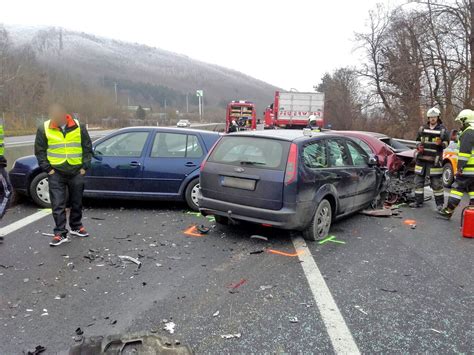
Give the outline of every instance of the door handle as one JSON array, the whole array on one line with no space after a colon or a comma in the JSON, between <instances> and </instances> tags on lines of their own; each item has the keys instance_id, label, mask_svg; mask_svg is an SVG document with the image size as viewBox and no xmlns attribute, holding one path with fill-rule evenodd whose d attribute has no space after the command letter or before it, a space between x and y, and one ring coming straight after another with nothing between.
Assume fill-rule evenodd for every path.
<instances>
[{"instance_id":1,"label":"door handle","mask_svg":"<svg viewBox=\"0 0 474 355\"><path fill-rule=\"evenodd\" d=\"M133 161L128 164L132 167L140 167L141 165L141 163L137 161Z\"/></svg>"},{"instance_id":2,"label":"door handle","mask_svg":"<svg viewBox=\"0 0 474 355\"><path fill-rule=\"evenodd\" d=\"M198 166L194 163L192 162L189 162L185 163L185 166L188 167L193 167Z\"/></svg>"}]
</instances>

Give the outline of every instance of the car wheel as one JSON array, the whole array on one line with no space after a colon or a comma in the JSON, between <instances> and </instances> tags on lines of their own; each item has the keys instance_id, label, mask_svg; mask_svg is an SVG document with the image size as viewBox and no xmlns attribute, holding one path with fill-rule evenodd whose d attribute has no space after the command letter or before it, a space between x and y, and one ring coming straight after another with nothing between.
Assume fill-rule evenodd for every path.
<instances>
[{"instance_id":1,"label":"car wheel","mask_svg":"<svg viewBox=\"0 0 474 355\"><path fill-rule=\"evenodd\" d=\"M199 211L198 199L199 187L200 189L199 179L196 178L190 182L186 188L185 193L185 199L188 205L191 209L195 211Z\"/></svg>"},{"instance_id":2,"label":"car wheel","mask_svg":"<svg viewBox=\"0 0 474 355\"><path fill-rule=\"evenodd\" d=\"M228 225L229 223L229 219L226 217L218 215L214 215L216 223L222 225Z\"/></svg>"},{"instance_id":3,"label":"car wheel","mask_svg":"<svg viewBox=\"0 0 474 355\"><path fill-rule=\"evenodd\" d=\"M447 188L451 187L452 184L454 180L454 174L452 165L450 162L446 162L443 166L443 172L442 179L444 187L448 187Z\"/></svg>"},{"instance_id":4,"label":"car wheel","mask_svg":"<svg viewBox=\"0 0 474 355\"><path fill-rule=\"evenodd\" d=\"M327 199L323 199L319 204L314 215L312 220L310 224L303 232L303 237L308 240L315 241L324 239L328 235L332 220L332 208L330 203Z\"/></svg>"},{"instance_id":5,"label":"car wheel","mask_svg":"<svg viewBox=\"0 0 474 355\"><path fill-rule=\"evenodd\" d=\"M41 207L46 208L50 208L51 206L49 191L48 174L43 172L34 177L30 184L29 191L31 197L34 202Z\"/></svg>"}]
</instances>

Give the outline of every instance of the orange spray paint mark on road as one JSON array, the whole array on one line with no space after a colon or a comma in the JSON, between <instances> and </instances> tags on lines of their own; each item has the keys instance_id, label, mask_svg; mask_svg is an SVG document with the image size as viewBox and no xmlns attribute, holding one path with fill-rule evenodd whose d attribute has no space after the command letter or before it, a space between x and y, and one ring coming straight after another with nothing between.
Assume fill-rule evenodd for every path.
<instances>
[{"instance_id":1,"label":"orange spray paint mark on road","mask_svg":"<svg viewBox=\"0 0 474 355\"><path fill-rule=\"evenodd\" d=\"M200 233L199 233L196 226L192 226L190 227L184 231L183 230L183 234L188 235L186 236L198 237L202 237L205 235Z\"/></svg>"},{"instance_id":2,"label":"orange spray paint mark on road","mask_svg":"<svg viewBox=\"0 0 474 355\"><path fill-rule=\"evenodd\" d=\"M404 219L404 224L409 225L416 225L416 220L410 219L406 219L405 221Z\"/></svg>"},{"instance_id":3,"label":"orange spray paint mark on road","mask_svg":"<svg viewBox=\"0 0 474 355\"><path fill-rule=\"evenodd\" d=\"M289 253L272 249L267 249L266 252L273 254L290 257L296 257L304 253L305 252L301 250L294 253Z\"/></svg>"}]
</instances>

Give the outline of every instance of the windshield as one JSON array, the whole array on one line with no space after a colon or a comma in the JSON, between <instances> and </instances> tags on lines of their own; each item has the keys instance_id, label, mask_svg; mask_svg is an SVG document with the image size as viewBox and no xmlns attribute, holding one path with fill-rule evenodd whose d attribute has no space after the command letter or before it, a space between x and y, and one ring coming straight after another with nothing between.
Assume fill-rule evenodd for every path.
<instances>
[{"instance_id":1,"label":"windshield","mask_svg":"<svg viewBox=\"0 0 474 355\"><path fill-rule=\"evenodd\" d=\"M230 136L222 138L219 143L209 158L209 161L219 163L235 165L255 165L260 168L275 169L284 169L286 161L283 157L287 157L288 152L289 142L271 139L256 137L249 137Z\"/></svg>"}]
</instances>

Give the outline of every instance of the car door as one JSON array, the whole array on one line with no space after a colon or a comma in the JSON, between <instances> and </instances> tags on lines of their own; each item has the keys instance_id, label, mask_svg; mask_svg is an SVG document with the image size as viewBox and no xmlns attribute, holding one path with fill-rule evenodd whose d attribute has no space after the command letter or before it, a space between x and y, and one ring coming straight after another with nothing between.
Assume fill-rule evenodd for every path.
<instances>
[{"instance_id":1,"label":"car door","mask_svg":"<svg viewBox=\"0 0 474 355\"><path fill-rule=\"evenodd\" d=\"M153 142L150 150L145 159L145 165L143 177L142 192L145 194L150 194L171 195L180 193L180 188L183 181L192 173L199 168L201 162L204 156L205 152L199 135L195 134L180 133L161 131L157 131L153 138Z\"/></svg>"},{"instance_id":2,"label":"car door","mask_svg":"<svg viewBox=\"0 0 474 355\"><path fill-rule=\"evenodd\" d=\"M90 193L109 193L123 195L139 195L141 192L141 181L143 169L144 152L150 134L149 130L144 129L117 133L100 141L94 145L94 155L91 162L92 166L86 178L86 189Z\"/></svg>"},{"instance_id":3,"label":"car door","mask_svg":"<svg viewBox=\"0 0 474 355\"><path fill-rule=\"evenodd\" d=\"M368 161L369 155L355 143L347 139L346 142L348 149L354 168L357 172L359 179L357 191L357 196L355 202L356 206L360 207L368 205L374 199L377 188L377 174L374 167L369 166Z\"/></svg>"},{"instance_id":4,"label":"car door","mask_svg":"<svg viewBox=\"0 0 474 355\"><path fill-rule=\"evenodd\" d=\"M338 192L339 201L341 213L347 213L352 211L356 208L355 206L359 180L358 171L353 167L351 158L346 145L343 139L336 139L332 138L327 140L328 150L328 161L329 171L334 174L334 178L339 182L335 184L335 186Z\"/></svg>"}]
</instances>

